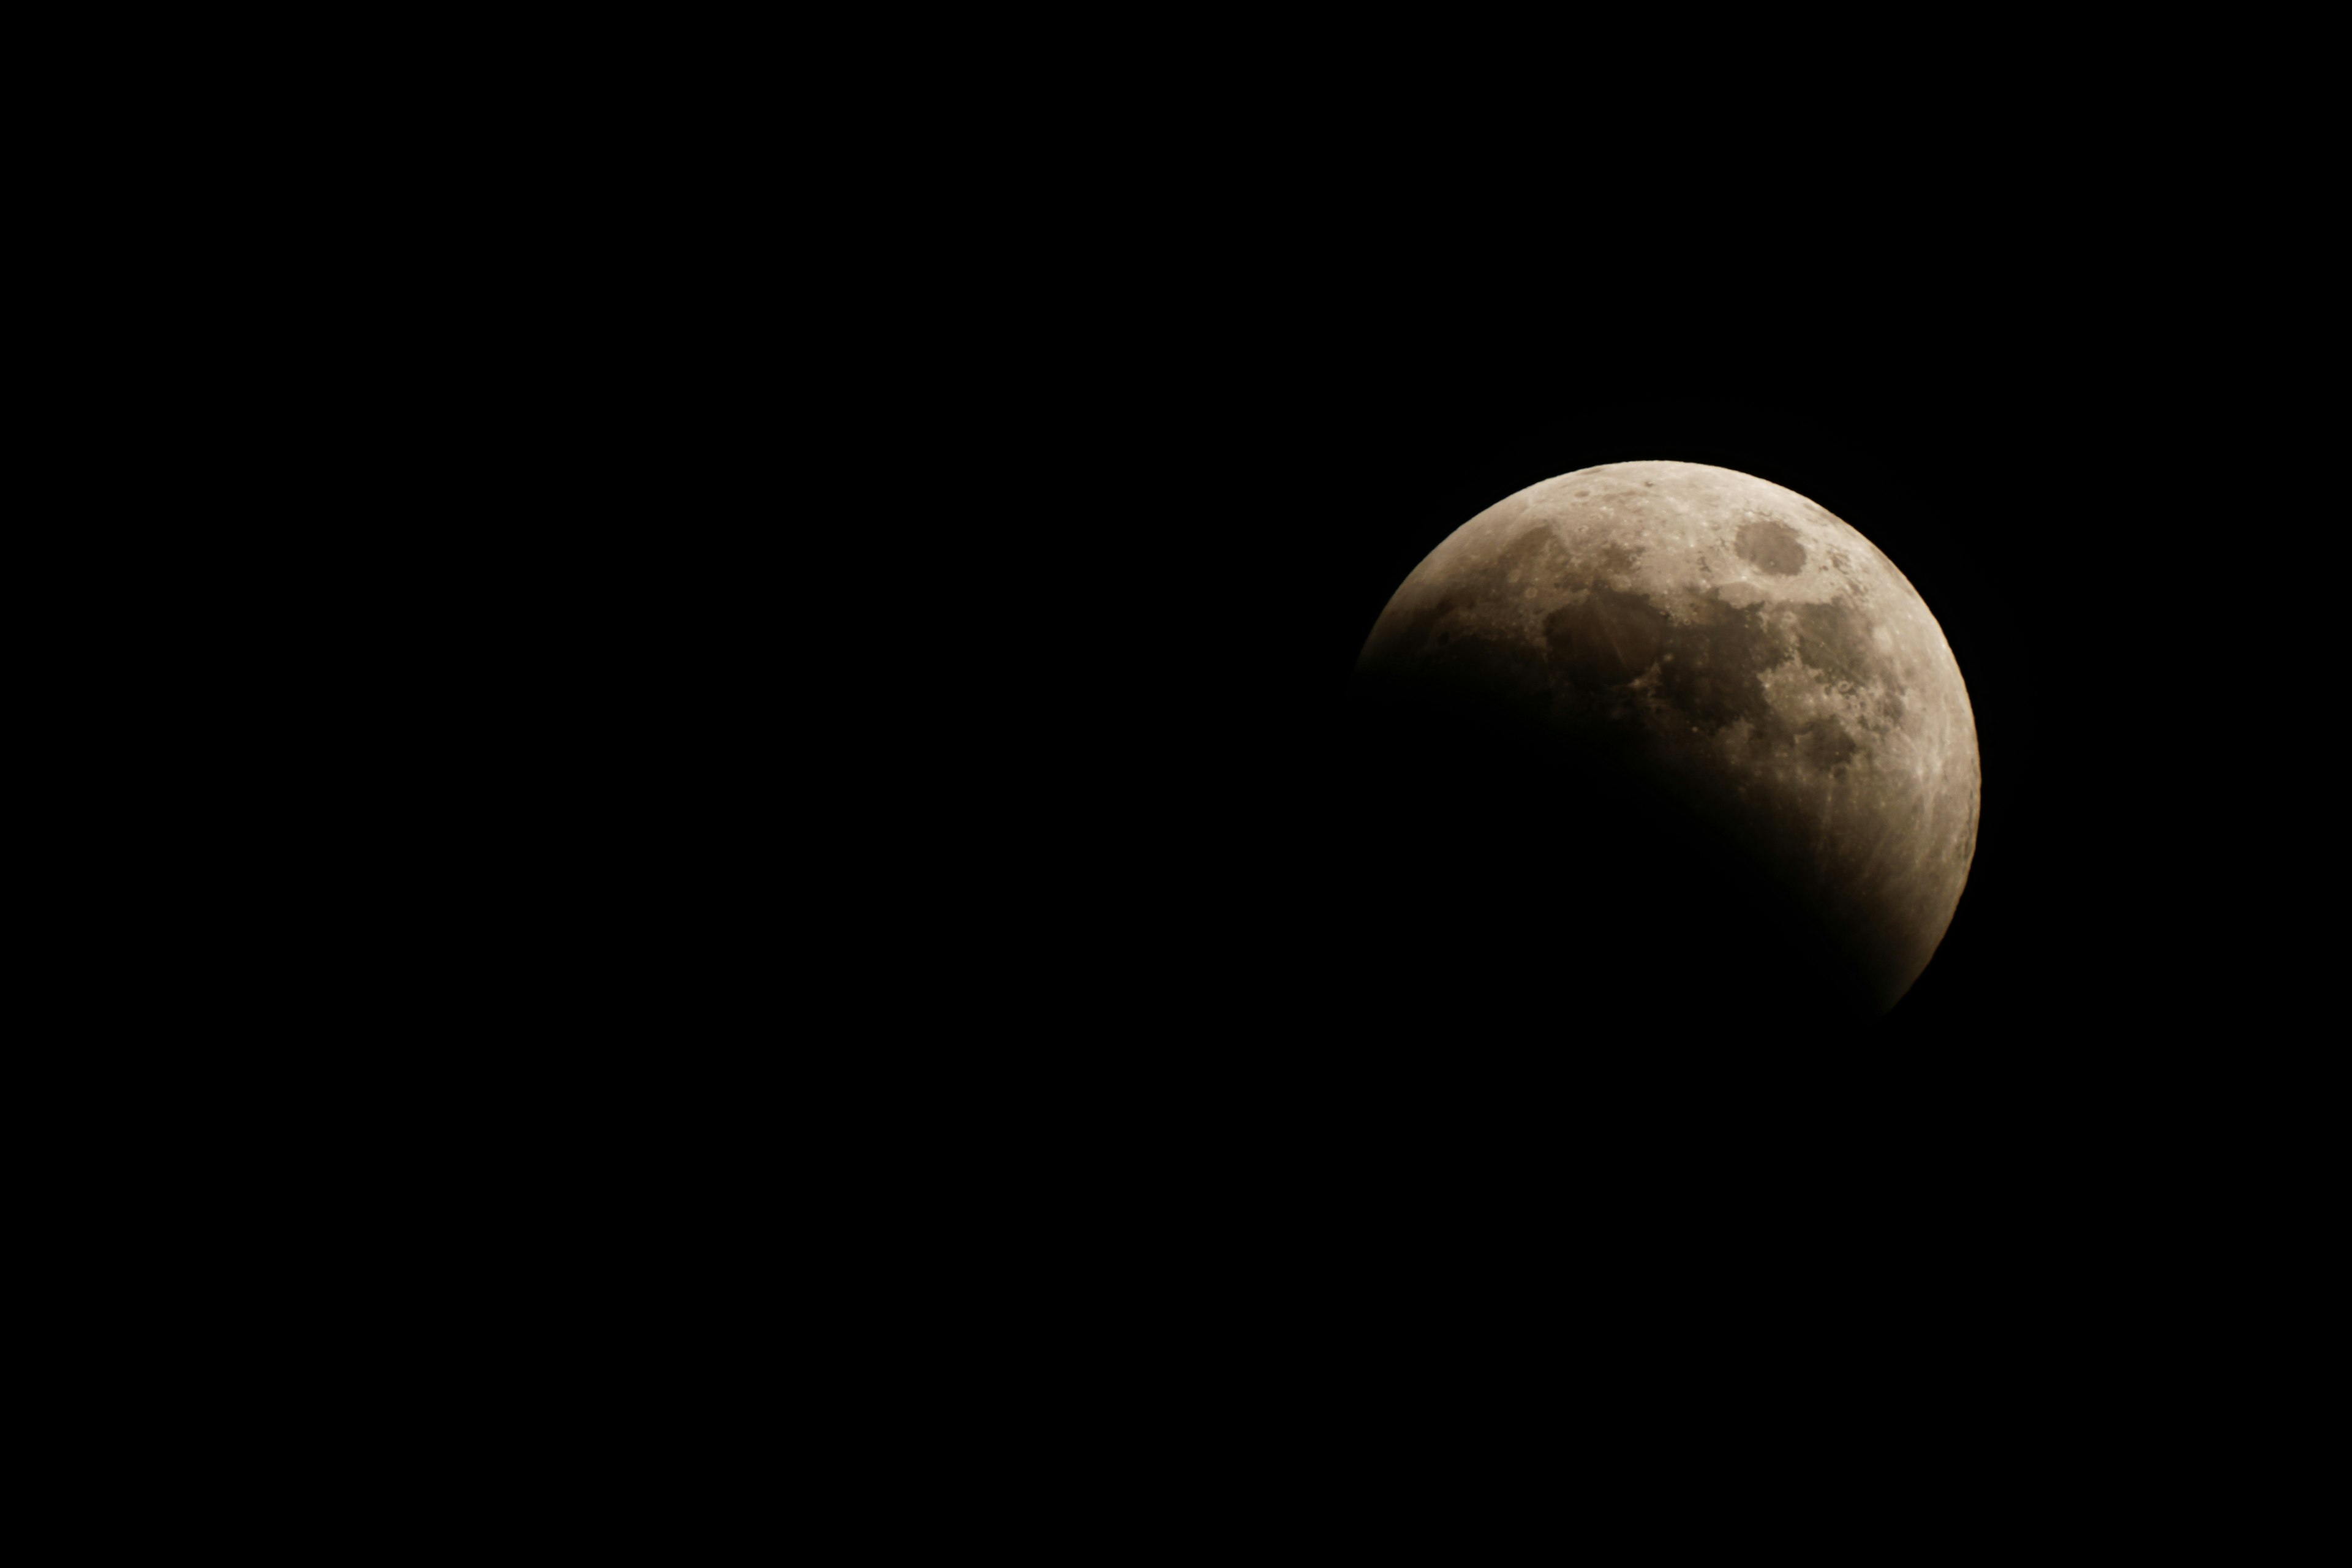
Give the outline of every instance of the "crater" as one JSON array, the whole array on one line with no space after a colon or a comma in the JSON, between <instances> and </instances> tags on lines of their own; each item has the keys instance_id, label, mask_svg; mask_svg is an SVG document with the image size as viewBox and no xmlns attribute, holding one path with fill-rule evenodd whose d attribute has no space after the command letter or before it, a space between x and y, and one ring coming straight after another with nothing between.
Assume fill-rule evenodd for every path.
<instances>
[{"instance_id":1,"label":"crater","mask_svg":"<svg viewBox=\"0 0 2352 1568\"><path fill-rule=\"evenodd\" d=\"M1799 733L1799 751L1805 760L1823 773L1832 772L1850 763L1860 750L1858 742L1843 726L1833 721L1823 721L1807 725Z\"/></svg>"},{"instance_id":2,"label":"crater","mask_svg":"<svg viewBox=\"0 0 2352 1568\"><path fill-rule=\"evenodd\" d=\"M1672 663L1662 660L1658 698L1690 725L1713 732L1744 721L1758 738L1777 737L1783 728L1758 674L1784 655L1755 608L1730 605L1713 594L1698 598L1675 628L1671 650L1677 656Z\"/></svg>"},{"instance_id":3,"label":"crater","mask_svg":"<svg viewBox=\"0 0 2352 1568\"><path fill-rule=\"evenodd\" d=\"M1866 684L1881 667L1870 623L1845 599L1836 599L1826 603L1797 605L1790 611L1795 632L1796 651L1801 661L1838 683Z\"/></svg>"},{"instance_id":4,"label":"crater","mask_svg":"<svg viewBox=\"0 0 2352 1568\"><path fill-rule=\"evenodd\" d=\"M1743 523L1737 536L1738 554L1768 574L1784 576L1796 574L1805 564L1806 553L1794 531L1776 519Z\"/></svg>"},{"instance_id":5,"label":"crater","mask_svg":"<svg viewBox=\"0 0 2352 1568\"><path fill-rule=\"evenodd\" d=\"M1644 597L1598 585L1584 600L1556 608L1543 621L1549 665L1570 685L1622 686L1634 679L1657 660L1667 636L1667 622L1661 611Z\"/></svg>"}]
</instances>

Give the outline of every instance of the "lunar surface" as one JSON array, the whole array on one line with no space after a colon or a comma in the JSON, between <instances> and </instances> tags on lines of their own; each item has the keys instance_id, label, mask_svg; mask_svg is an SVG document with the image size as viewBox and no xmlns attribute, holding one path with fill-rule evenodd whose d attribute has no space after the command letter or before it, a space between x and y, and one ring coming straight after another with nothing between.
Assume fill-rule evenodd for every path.
<instances>
[{"instance_id":1,"label":"lunar surface","mask_svg":"<svg viewBox=\"0 0 2352 1568\"><path fill-rule=\"evenodd\" d=\"M1611 899L1606 883L1650 879L1642 835L1680 835L1675 857L1654 863L1676 886L1639 901L1642 952L1671 951L1683 925L1726 951L1749 933L1807 932L1850 1013L1867 1017L1893 1006L1925 969L1950 922L1970 868L1978 828L1979 767L1974 718L1958 664L1929 607L1895 565L1854 529L1801 495L1736 470L1667 460L1609 464L1550 479L1501 500L1457 529L1409 575L1380 616L1357 662L1359 698L1388 711L1444 715L1453 730L1391 730L1397 748L1466 758L1465 734L1541 763L1504 790L1465 774L1427 836L1476 838L1497 887L1555 864L1584 910ZM1696 991L1710 984L1710 952L1697 940L1676 968ZM1520 901L1508 918L1541 924L1541 904ZM1745 901L1738 920L1714 918L1733 890ZM1543 833L1520 830L1556 801Z\"/></svg>"}]
</instances>

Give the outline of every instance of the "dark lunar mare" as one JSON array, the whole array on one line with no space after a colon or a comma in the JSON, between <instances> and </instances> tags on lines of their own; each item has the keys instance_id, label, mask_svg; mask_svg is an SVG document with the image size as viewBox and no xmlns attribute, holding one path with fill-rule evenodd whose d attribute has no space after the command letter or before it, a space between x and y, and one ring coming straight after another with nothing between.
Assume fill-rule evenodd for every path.
<instances>
[{"instance_id":1,"label":"dark lunar mare","mask_svg":"<svg viewBox=\"0 0 2352 1568\"><path fill-rule=\"evenodd\" d=\"M1590 712L1546 721L1545 695L1555 684L1530 647L1464 638L1457 655L1359 674L1345 726L1350 795L1341 827L1360 852L1338 862L1361 993L1384 999L1368 1016L1376 1034L1437 1036L1475 1057L1570 1040L1602 1052L1570 1071L1616 1072L1612 1044L1641 1035L1731 1045L1769 1035L1861 1028L1881 1006L1852 943L1822 920L1790 868L1757 850L1757 837L1660 761L1648 731L1612 711L1609 680L1585 679ZM1583 673L1609 676L1643 655L1639 610L1626 606L1615 640L1601 636ZM1695 704L1733 704L1732 680L1693 671ZM1574 636L1549 639L1549 657L1578 658ZM1597 626L1612 612L1606 604L1579 613Z\"/></svg>"}]
</instances>

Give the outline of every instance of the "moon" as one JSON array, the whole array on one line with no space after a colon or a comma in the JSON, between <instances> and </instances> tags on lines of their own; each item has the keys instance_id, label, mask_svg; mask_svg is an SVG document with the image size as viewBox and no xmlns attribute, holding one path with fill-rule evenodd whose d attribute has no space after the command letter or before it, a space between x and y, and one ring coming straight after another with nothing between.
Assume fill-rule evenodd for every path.
<instances>
[{"instance_id":1,"label":"moon","mask_svg":"<svg viewBox=\"0 0 2352 1568\"><path fill-rule=\"evenodd\" d=\"M1845 1012L1872 1017L1894 1006L1924 971L1947 931L1967 880L1977 841L1981 775L1974 716L1957 659L1918 591L1861 532L1802 495L1748 474L1705 464L1644 460L1601 465L1547 479L1498 501L1455 530L1410 574L1380 616L1356 662L1355 693L1362 710L1386 716L1391 755L1460 761L1449 821L1423 824L1429 834L1479 834L1548 815L1553 834L1524 841L1508 876L1534 876L1546 852L1573 867L1580 843L1615 851L1600 861L1620 883L1654 880L1646 843L1674 839L1654 864L1675 887L1643 903L1643 943L1672 943L1684 927L1721 947L1752 932L1802 931ZM1540 764L1490 794L1473 760L1505 753ZM1706 985L1710 955L1702 941L1685 966L1693 988ZM1702 917L1736 892L1742 913L1731 921ZM1425 721L1418 730L1395 728L1402 714Z\"/></svg>"}]
</instances>

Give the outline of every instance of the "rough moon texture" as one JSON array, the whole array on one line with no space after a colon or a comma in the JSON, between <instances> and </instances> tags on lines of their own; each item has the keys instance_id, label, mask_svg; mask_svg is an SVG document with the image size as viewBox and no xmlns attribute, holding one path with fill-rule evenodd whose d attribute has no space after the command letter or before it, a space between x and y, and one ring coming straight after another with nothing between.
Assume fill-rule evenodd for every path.
<instances>
[{"instance_id":1,"label":"rough moon texture","mask_svg":"<svg viewBox=\"0 0 2352 1568\"><path fill-rule=\"evenodd\" d=\"M1893 1006L1925 968L1948 926L1970 868L1978 825L1979 760L1971 709L1957 662L1927 605L1895 565L1859 532L1803 496L1744 473L1693 463L1649 461L1604 465L1545 480L1496 503L1455 531L1409 575L1381 616L1358 660L1359 680L1476 702L1578 755L1601 757L1751 858L1836 947L1869 1011Z\"/></svg>"}]
</instances>

